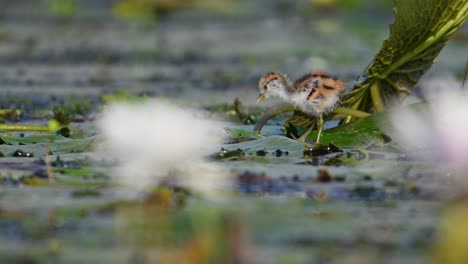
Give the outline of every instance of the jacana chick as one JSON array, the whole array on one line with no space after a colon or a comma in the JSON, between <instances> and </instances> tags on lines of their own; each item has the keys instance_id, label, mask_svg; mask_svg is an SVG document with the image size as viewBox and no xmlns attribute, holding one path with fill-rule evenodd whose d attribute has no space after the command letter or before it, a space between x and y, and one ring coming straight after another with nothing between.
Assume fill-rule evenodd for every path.
<instances>
[{"instance_id":1,"label":"jacana chick","mask_svg":"<svg viewBox=\"0 0 468 264\"><path fill-rule=\"evenodd\" d=\"M283 73L271 72L263 76L259 82L259 88L260 94L257 100L258 103L271 96L275 96L280 98L291 104L295 105L305 113L313 117L317 117L317 129L318 133L316 143L319 143L323 128L324 123L323 116L329 113L334 109L345 89L345 83L325 72L313 72L306 74L298 79L293 84ZM311 126L298 140L303 142L313 130L313 126Z\"/></svg>"}]
</instances>

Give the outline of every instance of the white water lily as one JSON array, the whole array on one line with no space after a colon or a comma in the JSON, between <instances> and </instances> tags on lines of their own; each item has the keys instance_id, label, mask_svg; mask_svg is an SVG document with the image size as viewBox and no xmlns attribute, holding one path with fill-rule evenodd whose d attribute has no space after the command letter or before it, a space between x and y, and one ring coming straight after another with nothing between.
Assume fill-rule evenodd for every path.
<instances>
[{"instance_id":1,"label":"white water lily","mask_svg":"<svg viewBox=\"0 0 468 264\"><path fill-rule=\"evenodd\" d=\"M417 152L418 156L447 163L448 162L460 169L468 169L468 164L465 159L468 155L468 123L466 122L468 115L468 94L460 90L461 84L454 81L431 81L423 84L428 107L428 112L417 111L408 107L404 107L394 110L392 116L392 123L395 130L397 139L401 145L407 149L409 154Z\"/></svg>"},{"instance_id":2,"label":"white water lily","mask_svg":"<svg viewBox=\"0 0 468 264\"><path fill-rule=\"evenodd\" d=\"M161 101L154 101L142 104L118 103L108 107L103 113L98 123L99 127L108 141L107 149L112 157L119 161L119 165L115 169L115 174L120 182L137 189L154 186L165 180L174 181L187 187L204 192L211 193L220 185L226 183L228 173L212 162L207 161L206 156L214 152L222 141L225 134L222 122L210 120L206 113L196 110L183 108Z\"/></svg>"}]
</instances>

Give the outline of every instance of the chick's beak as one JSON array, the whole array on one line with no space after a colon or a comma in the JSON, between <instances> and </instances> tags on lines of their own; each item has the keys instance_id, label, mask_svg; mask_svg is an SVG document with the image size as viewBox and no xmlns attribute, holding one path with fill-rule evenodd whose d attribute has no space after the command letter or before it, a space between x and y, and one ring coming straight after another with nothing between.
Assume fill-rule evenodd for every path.
<instances>
[{"instance_id":1,"label":"chick's beak","mask_svg":"<svg viewBox=\"0 0 468 264\"><path fill-rule=\"evenodd\" d=\"M256 104L258 104L266 98L266 93L261 93L258 97L256 101Z\"/></svg>"}]
</instances>

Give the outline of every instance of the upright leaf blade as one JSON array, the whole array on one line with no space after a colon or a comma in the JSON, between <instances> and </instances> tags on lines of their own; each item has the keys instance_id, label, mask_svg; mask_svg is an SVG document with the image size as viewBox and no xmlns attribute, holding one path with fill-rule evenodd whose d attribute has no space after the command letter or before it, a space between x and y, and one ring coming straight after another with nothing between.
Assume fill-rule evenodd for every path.
<instances>
[{"instance_id":1,"label":"upright leaf blade","mask_svg":"<svg viewBox=\"0 0 468 264\"><path fill-rule=\"evenodd\" d=\"M368 112L378 112L383 110L385 106L398 99L401 93L408 94L421 77L431 66L437 56L448 40L462 25L468 16L468 1L464 0L395 0L396 5L395 12L395 22L390 27L390 37L385 40L381 49L376 55L372 64L360 77L361 82L355 85L352 91L344 97L343 102L345 107Z\"/></svg>"},{"instance_id":2,"label":"upright leaf blade","mask_svg":"<svg viewBox=\"0 0 468 264\"><path fill-rule=\"evenodd\" d=\"M365 113L382 112L390 103L401 100L401 94L409 94L421 77L432 65L438 55L449 39L463 24L468 17L468 0L394 0L396 5L395 12L395 21L390 27L390 37L384 41L381 49L375 56L373 61L359 78L352 91L345 95L342 101L342 106L350 112L356 110ZM293 116L285 123L287 133L296 136L297 132L307 129L313 122L312 118L296 110ZM354 119L360 118L349 115L344 122L347 123ZM325 119L330 119L331 115ZM310 137L315 136L311 133Z\"/></svg>"}]
</instances>

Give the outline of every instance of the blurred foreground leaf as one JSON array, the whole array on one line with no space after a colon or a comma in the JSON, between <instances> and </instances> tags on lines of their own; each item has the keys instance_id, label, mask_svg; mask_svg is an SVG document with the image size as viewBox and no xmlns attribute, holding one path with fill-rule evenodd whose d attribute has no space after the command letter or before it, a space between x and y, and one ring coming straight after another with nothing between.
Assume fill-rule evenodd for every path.
<instances>
[{"instance_id":1,"label":"blurred foreground leaf","mask_svg":"<svg viewBox=\"0 0 468 264\"><path fill-rule=\"evenodd\" d=\"M169 189L158 189L149 194L143 203L130 203L119 206L116 211L117 238L122 241L150 250L163 250L162 254L147 255L149 263L234 263L230 261L240 253L232 250L233 246L240 246L243 251L247 240L241 236L243 227L235 214L228 213L197 199L191 200L198 206L185 206L185 195Z\"/></svg>"},{"instance_id":2,"label":"blurred foreground leaf","mask_svg":"<svg viewBox=\"0 0 468 264\"><path fill-rule=\"evenodd\" d=\"M440 241L436 247L434 252L435 252L433 263L437 263L458 264L467 263L468 259L468 229L466 229L466 223L468 220L468 211L466 201L465 202L456 206L447 212L441 224L441 237Z\"/></svg>"}]
</instances>

